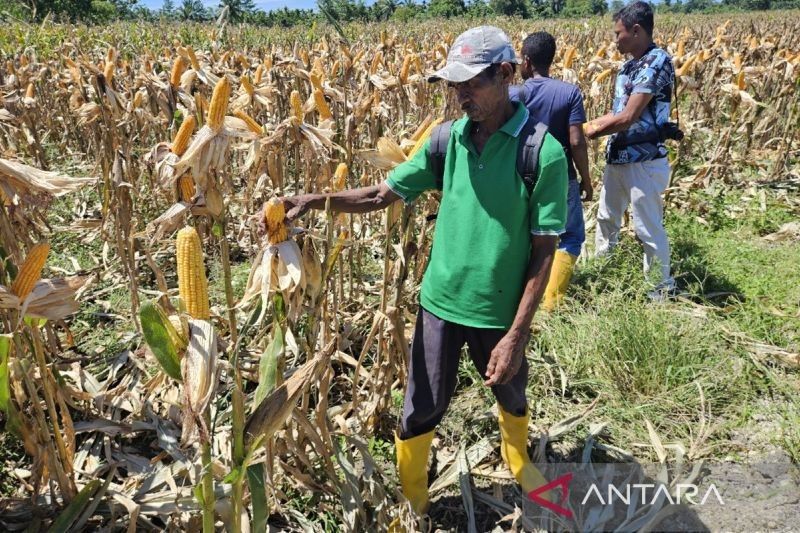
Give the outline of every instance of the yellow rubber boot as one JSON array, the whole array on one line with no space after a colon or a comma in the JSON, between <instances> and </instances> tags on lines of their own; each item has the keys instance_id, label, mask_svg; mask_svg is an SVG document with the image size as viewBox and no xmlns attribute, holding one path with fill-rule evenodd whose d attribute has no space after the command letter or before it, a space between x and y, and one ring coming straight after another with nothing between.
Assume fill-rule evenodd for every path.
<instances>
[{"instance_id":1,"label":"yellow rubber boot","mask_svg":"<svg viewBox=\"0 0 800 533\"><path fill-rule=\"evenodd\" d=\"M523 416L514 416L504 410L498 405L499 415L498 419L501 436L501 456L520 485L525 495L539 487L549 483L530 460L527 452L529 411ZM552 492L548 491L539 496L552 501Z\"/></svg>"},{"instance_id":2,"label":"yellow rubber boot","mask_svg":"<svg viewBox=\"0 0 800 533\"><path fill-rule=\"evenodd\" d=\"M562 250L557 250L555 253L547 286L545 290L544 298L541 305L542 309L546 311L552 311L558 305L565 295L573 272L577 257L570 254Z\"/></svg>"},{"instance_id":3,"label":"yellow rubber boot","mask_svg":"<svg viewBox=\"0 0 800 533\"><path fill-rule=\"evenodd\" d=\"M403 494L410 502L413 510L419 515L423 515L428 511L429 505L428 480L428 458L434 431L429 432L403 441L395 433L396 452L398 473Z\"/></svg>"}]
</instances>

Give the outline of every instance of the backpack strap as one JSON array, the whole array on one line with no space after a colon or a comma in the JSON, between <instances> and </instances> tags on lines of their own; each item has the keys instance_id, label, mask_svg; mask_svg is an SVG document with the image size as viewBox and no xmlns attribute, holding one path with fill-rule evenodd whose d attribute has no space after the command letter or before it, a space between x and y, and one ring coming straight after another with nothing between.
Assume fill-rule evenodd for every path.
<instances>
[{"instance_id":1,"label":"backpack strap","mask_svg":"<svg viewBox=\"0 0 800 533\"><path fill-rule=\"evenodd\" d=\"M429 154L431 161L432 170L436 178L436 190L443 190L443 180L445 159L451 131L451 128L454 121L450 120L442 123L437 126L432 130L430 139Z\"/></svg>"},{"instance_id":2,"label":"backpack strap","mask_svg":"<svg viewBox=\"0 0 800 533\"><path fill-rule=\"evenodd\" d=\"M520 140L518 144L517 159L517 171L521 177L529 194L532 194L538 177L538 165L539 153L548 129L547 125L541 122L537 122L531 118L526 123L520 133Z\"/></svg>"}]
</instances>

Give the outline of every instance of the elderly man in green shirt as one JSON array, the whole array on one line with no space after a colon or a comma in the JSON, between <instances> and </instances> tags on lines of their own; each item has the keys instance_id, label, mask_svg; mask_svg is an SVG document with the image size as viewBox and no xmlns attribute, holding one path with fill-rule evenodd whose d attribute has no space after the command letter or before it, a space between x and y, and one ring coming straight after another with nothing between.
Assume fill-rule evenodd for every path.
<instances>
[{"instance_id":1,"label":"elderly man in green shirt","mask_svg":"<svg viewBox=\"0 0 800 533\"><path fill-rule=\"evenodd\" d=\"M517 60L508 37L499 28L484 26L468 30L454 41L445 66L429 78L430 83L446 79L465 115L451 125L442 168L434 164L430 141L413 158L394 169L386 181L378 185L330 194L310 194L284 198L288 219L294 219L310 209L324 209L327 199L335 212L361 213L382 209L396 201L412 202L422 193L441 187L442 194L430 259L421 287L420 306L412 344L403 412L396 440L398 471L402 489L415 511L422 514L429 508L427 463L432 439L454 393L461 349L466 342L473 362L498 401L502 456L527 495L547 482L529 460L527 449L529 412L526 394L528 367L524 351L529 340L531 320L546 287L559 234L565 230L568 178L565 154L558 141L547 133L540 143L534 187L524 183L516 164L523 130L530 131L529 113L524 105L510 102L508 88L513 81Z\"/></svg>"}]
</instances>

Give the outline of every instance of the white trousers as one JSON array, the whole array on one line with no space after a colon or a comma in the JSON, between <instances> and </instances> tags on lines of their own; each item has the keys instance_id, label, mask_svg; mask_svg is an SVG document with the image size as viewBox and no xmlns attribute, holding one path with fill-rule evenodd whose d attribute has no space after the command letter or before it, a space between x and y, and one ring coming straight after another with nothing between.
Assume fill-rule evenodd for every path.
<instances>
[{"instance_id":1,"label":"white trousers","mask_svg":"<svg viewBox=\"0 0 800 533\"><path fill-rule=\"evenodd\" d=\"M659 287L670 288L675 285L670 273L670 248L663 222L663 202L662 195L669 183L670 168L666 157L655 160L624 164L607 164L604 173L597 217L595 244L596 255L600 256L609 253L618 242L624 212L631 204L634 229L644 248L644 272ZM652 271L655 266L658 270Z\"/></svg>"}]
</instances>

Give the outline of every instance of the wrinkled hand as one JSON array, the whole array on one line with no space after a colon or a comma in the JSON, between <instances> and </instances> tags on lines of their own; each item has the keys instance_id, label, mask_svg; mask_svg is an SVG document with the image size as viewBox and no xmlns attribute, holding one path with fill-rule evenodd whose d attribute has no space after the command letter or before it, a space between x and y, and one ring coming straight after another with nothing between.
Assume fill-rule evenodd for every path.
<instances>
[{"instance_id":1,"label":"wrinkled hand","mask_svg":"<svg viewBox=\"0 0 800 533\"><path fill-rule=\"evenodd\" d=\"M288 197L282 197L278 199L283 202L287 221L291 222L303 215L310 209L310 203L313 195L307 194Z\"/></svg>"},{"instance_id":2,"label":"wrinkled hand","mask_svg":"<svg viewBox=\"0 0 800 533\"><path fill-rule=\"evenodd\" d=\"M588 202L592 201L594 192L593 186L590 178L581 179L579 187L580 192L580 196L584 202Z\"/></svg>"},{"instance_id":3,"label":"wrinkled hand","mask_svg":"<svg viewBox=\"0 0 800 533\"><path fill-rule=\"evenodd\" d=\"M530 335L529 331L523 334L517 334L509 331L498 343L492 351L490 357L487 367L485 385L490 386L505 384L509 382L518 372L523 360L525 348L529 339Z\"/></svg>"}]
</instances>

